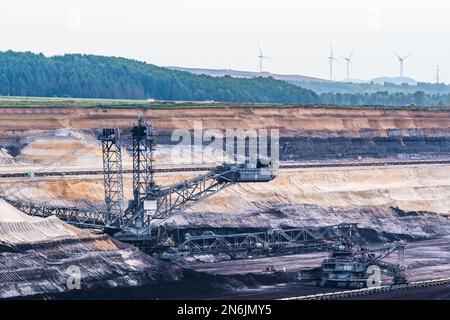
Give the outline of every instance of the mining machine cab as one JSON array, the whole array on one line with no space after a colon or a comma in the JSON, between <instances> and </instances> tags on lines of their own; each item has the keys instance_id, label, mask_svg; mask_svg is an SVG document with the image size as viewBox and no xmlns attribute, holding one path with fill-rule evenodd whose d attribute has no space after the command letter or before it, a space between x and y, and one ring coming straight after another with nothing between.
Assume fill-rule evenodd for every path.
<instances>
[{"instance_id":1,"label":"mining machine cab","mask_svg":"<svg viewBox=\"0 0 450 320\"><path fill-rule=\"evenodd\" d=\"M272 180L276 177L276 171L273 167L271 161L267 161L267 163L263 163L262 161L258 159L256 164L248 163L250 162L236 164L238 163L229 164L231 163L225 163L217 168L216 171L222 173L222 179L227 180L234 182L268 182Z\"/></svg>"}]
</instances>

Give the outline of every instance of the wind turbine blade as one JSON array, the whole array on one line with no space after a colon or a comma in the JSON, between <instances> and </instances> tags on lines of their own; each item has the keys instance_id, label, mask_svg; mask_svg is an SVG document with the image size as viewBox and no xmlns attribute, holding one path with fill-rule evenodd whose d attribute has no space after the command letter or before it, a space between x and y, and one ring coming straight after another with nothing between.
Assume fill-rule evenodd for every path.
<instances>
[{"instance_id":1,"label":"wind turbine blade","mask_svg":"<svg viewBox=\"0 0 450 320\"><path fill-rule=\"evenodd\" d=\"M412 55L412 51L411 53L404 57L403 56L403 60L404 60Z\"/></svg>"},{"instance_id":2,"label":"wind turbine blade","mask_svg":"<svg viewBox=\"0 0 450 320\"><path fill-rule=\"evenodd\" d=\"M349 57L348 56L349 60L352 58L352 57L355 51L355 49L353 49Z\"/></svg>"},{"instance_id":3,"label":"wind turbine blade","mask_svg":"<svg viewBox=\"0 0 450 320\"><path fill-rule=\"evenodd\" d=\"M393 51L394 56L395 55L400 59L402 59L397 53Z\"/></svg>"},{"instance_id":4,"label":"wind turbine blade","mask_svg":"<svg viewBox=\"0 0 450 320\"><path fill-rule=\"evenodd\" d=\"M263 57L263 54L259 43L258 42L258 47L260 54L261 57Z\"/></svg>"}]
</instances>

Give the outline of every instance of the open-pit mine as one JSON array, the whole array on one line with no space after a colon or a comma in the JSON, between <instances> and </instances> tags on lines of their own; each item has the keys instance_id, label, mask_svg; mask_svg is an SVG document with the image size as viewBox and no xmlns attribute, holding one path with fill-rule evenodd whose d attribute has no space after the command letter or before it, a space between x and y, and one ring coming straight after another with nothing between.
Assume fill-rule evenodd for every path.
<instances>
[{"instance_id":1,"label":"open-pit mine","mask_svg":"<svg viewBox=\"0 0 450 320\"><path fill-rule=\"evenodd\" d=\"M356 108L282 106L218 106L174 108L90 107L1 107L0 113L0 298L69 298L222 299L289 299L400 298L432 298L449 299L450 267L450 111L435 111L361 107ZM224 141L218 144L203 140L193 148L181 147L173 133L183 129L194 136L200 122L202 131L253 130L277 134L277 139L269 138L267 157L252 164L227 152ZM245 144L245 154L250 157L252 145ZM201 163L191 160L204 153Z\"/></svg>"}]
</instances>

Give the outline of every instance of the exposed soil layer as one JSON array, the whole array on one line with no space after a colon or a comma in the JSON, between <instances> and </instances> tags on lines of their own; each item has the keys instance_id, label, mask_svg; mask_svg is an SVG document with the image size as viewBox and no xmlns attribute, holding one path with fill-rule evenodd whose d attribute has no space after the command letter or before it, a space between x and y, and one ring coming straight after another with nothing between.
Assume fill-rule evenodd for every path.
<instances>
[{"instance_id":1,"label":"exposed soil layer","mask_svg":"<svg viewBox=\"0 0 450 320\"><path fill-rule=\"evenodd\" d=\"M233 185L195 205L182 214L177 214L161 222L175 229L196 229L200 232L209 228L234 230L243 229L256 230L270 228L309 226L324 226L348 222L356 222L363 228L376 231L378 235L374 239L384 238L386 234L398 235L402 234L406 237L426 237L449 234L450 224L450 185L449 166L442 165L419 166L330 169L304 169L300 171L280 172L275 180L268 183L253 183ZM90 207L102 206L104 195L101 178L87 178L45 179L34 179L18 181L0 181L1 193L11 198L69 206ZM190 178L196 173L158 174L157 183L161 185L167 185ZM125 178L125 194L128 200L132 198L131 179Z\"/></svg>"},{"instance_id":2,"label":"exposed soil layer","mask_svg":"<svg viewBox=\"0 0 450 320\"><path fill-rule=\"evenodd\" d=\"M65 169L102 168L101 147L95 136L101 127L119 126L124 132L124 146L129 148L129 131L138 114L143 114L158 132L161 144L156 152L157 165L176 165L183 157L171 157L170 136L174 129L192 130L201 121L202 129L280 129L280 160L308 161L364 158L426 158L450 156L450 112L315 108L207 108L172 110L155 110L76 108L3 108L0 117L0 171L45 171ZM284 228L302 226L325 226L346 222L356 222L363 229L365 240L388 241L401 238L410 240L443 237L450 234L450 167L446 165L330 169L307 169L280 172L274 181L259 184L253 183L234 185L195 205L182 214L177 214L160 223L169 225L170 232L200 233L212 229L218 232L257 231L269 228ZM193 297L192 288L204 291L196 297L219 297L229 290L243 297L266 285L274 287L275 283L290 283L292 273L296 273L296 265L316 265L320 256L284 258L277 260L277 268L287 268L287 273L277 278L258 275L262 262L249 261L236 273L232 263L188 266L205 274L162 263L108 237L71 227L54 218L44 220L27 217L2 204L0 210L0 297L28 296L53 297L55 292L64 292L67 285L67 267L76 264L83 270L82 286L86 293L64 293L64 297L87 297L91 294L107 297L121 296L155 298ZM84 207L102 207L104 195L102 177L54 178L31 178L0 181L0 195L37 202ZM406 251L417 280L448 272L448 243L440 244L428 242ZM166 185L192 178L196 173L157 174L157 184ZM125 195L128 200L132 197L130 176L125 181ZM123 151L124 167L132 167L129 152ZM300 292L306 294L317 291L303 288ZM187 280L183 284L175 283L181 279Z\"/></svg>"},{"instance_id":3,"label":"exposed soil layer","mask_svg":"<svg viewBox=\"0 0 450 320\"><path fill-rule=\"evenodd\" d=\"M283 107L263 108L204 108L169 110L160 110L88 108L74 108L3 108L0 117L1 126L0 135L11 135L13 130L15 134L26 133L32 130L43 130L67 128L84 129L93 129L105 124L127 128L136 120L136 115L140 114L149 119L157 131L171 131L178 128L193 129L195 121L202 121L203 129L214 128L242 128L246 129L277 128L287 133L300 133L310 136L316 135L349 136L356 137L367 136L387 136L393 132L406 136L422 135L439 136L449 136L450 112L438 112L385 110L376 110L367 108L355 109L335 108L287 108Z\"/></svg>"},{"instance_id":4,"label":"exposed soil layer","mask_svg":"<svg viewBox=\"0 0 450 320\"><path fill-rule=\"evenodd\" d=\"M0 144L3 148L0 154L0 163L11 163L13 156L17 162L34 163L43 163L51 157L56 158L66 151L74 150L70 158L64 160L67 164L79 166L92 166L94 162L97 168L101 162L100 144L95 141L96 132L103 126L117 126L123 129L125 139L137 116L141 114L150 121L160 137L160 144L169 143L171 134L175 129L183 129L191 131L195 128L224 130L229 129L259 130L263 129L280 131L280 160L309 160L371 158L441 156L450 154L450 112L442 111L438 112L389 110L329 108L288 108L284 107L262 108L202 108L171 110L156 110L100 108L56 108L2 108L0 115ZM161 163L171 161L162 155ZM125 154L124 163L129 162Z\"/></svg>"},{"instance_id":5,"label":"exposed soil layer","mask_svg":"<svg viewBox=\"0 0 450 320\"><path fill-rule=\"evenodd\" d=\"M174 265L169 265L144 254L135 248L116 241L108 236L76 228L65 223L54 217L44 219L28 216L0 200L0 298L7 298L29 296L45 293L57 293L69 291L79 278L81 288L91 290L105 288L139 286L156 283L177 281L182 278L182 270Z\"/></svg>"}]
</instances>

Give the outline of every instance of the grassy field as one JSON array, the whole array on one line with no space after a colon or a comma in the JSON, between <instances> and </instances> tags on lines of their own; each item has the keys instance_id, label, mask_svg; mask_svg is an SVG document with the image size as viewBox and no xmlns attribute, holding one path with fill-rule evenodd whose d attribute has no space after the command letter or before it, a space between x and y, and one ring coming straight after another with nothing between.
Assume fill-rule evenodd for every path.
<instances>
[{"instance_id":1,"label":"grassy field","mask_svg":"<svg viewBox=\"0 0 450 320\"><path fill-rule=\"evenodd\" d=\"M137 100L115 99L100 99L78 98L58 98L36 97L10 97L0 96L0 108L15 107L19 108L46 107L79 107L94 108L98 107L103 108L110 108L114 107L121 108L144 108L148 109L161 108L183 108L206 107L247 107L270 107L277 104L256 104L234 103L203 102L179 101L159 101Z\"/></svg>"},{"instance_id":2,"label":"grassy field","mask_svg":"<svg viewBox=\"0 0 450 320\"><path fill-rule=\"evenodd\" d=\"M63 98L31 97L10 97L0 96L0 108L39 108L44 107L48 108L69 107L102 108L131 108L154 109L180 109L212 107L213 108L269 108L273 107L310 108L338 108L359 109L363 108L372 109L395 110L410 110L433 111L450 111L450 106L432 107L408 106L344 106L322 105L275 104L261 103L242 103L222 102L200 101L160 101L113 99Z\"/></svg>"}]
</instances>

